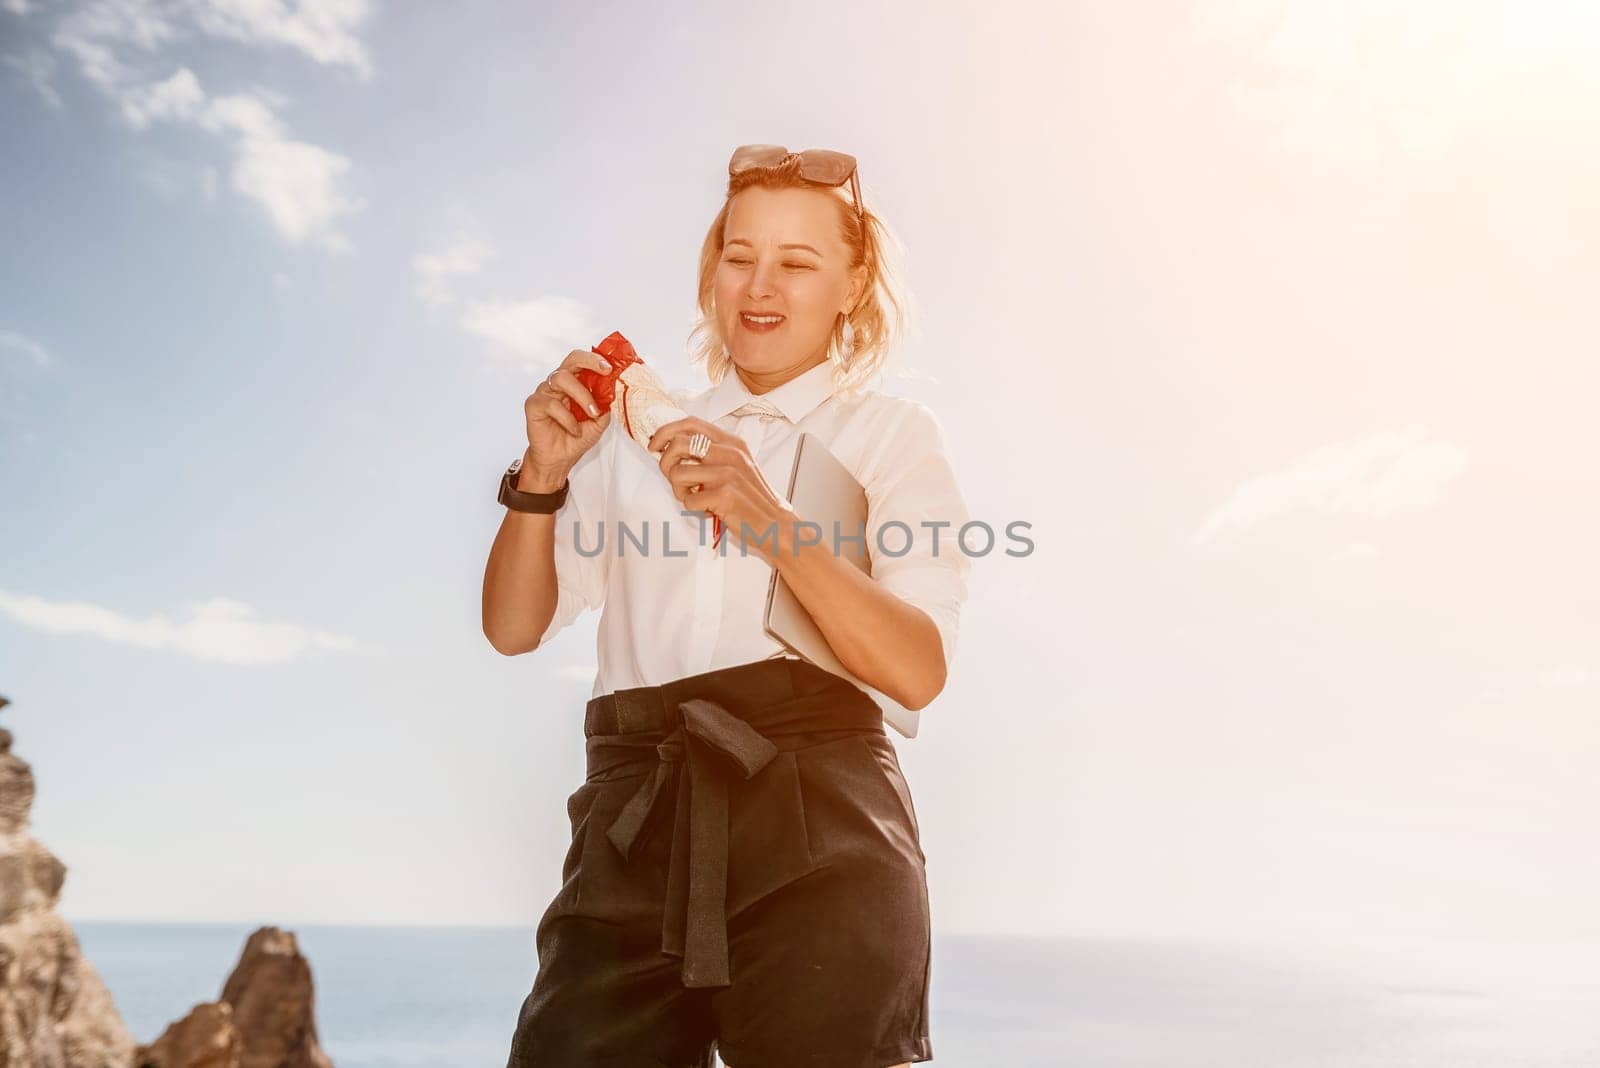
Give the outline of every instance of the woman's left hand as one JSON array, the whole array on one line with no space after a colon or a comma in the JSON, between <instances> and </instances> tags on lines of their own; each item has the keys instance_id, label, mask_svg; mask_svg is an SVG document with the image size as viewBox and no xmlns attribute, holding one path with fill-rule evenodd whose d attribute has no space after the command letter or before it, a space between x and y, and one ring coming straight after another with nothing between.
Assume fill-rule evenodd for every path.
<instances>
[{"instance_id":1,"label":"woman's left hand","mask_svg":"<svg viewBox=\"0 0 1600 1068\"><path fill-rule=\"evenodd\" d=\"M659 426L646 447L651 453L664 448L659 465L685 509L706 512L720 518L726 534L746 526L750 529L749 547L771 563L778 547L777 535L792 509L771 489L742 438L699 417L690 416ZM698 463L690 462L689 441L694 432L704 433L712 442L704 458Z\"/></svg>"}]
</instances>

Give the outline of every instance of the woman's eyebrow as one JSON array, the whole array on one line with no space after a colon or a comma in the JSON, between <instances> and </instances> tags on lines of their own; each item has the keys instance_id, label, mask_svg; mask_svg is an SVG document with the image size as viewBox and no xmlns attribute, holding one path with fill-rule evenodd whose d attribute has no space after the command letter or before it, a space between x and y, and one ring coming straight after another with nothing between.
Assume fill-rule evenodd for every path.
<instances>
[{"instance_id":1,"label":"woman's eyebrow","mask_svg":"<svg viewBox=\"0 0 1600 1068\"><path fill-rule=\"evenodd\" d=\"M787 243L777 246L781 249L801 249L812 253L820 258L823 255L818 250L806 244L800 243ZM735 238L725 243L729 245L739 244L754 248L752 243L744 239Z\"/></svg>"}]
</instances>

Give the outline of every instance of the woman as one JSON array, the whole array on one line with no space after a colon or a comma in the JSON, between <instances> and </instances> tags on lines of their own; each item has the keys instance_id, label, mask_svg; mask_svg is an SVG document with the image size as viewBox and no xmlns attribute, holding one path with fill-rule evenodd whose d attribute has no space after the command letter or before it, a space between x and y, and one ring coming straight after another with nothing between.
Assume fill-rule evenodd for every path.
<instances>
[{"instance_id":1,"label":"woman","mask_svg":"<svg viewBox=\"0 0 1600 1068\"><path fill-rule=\"evenodd\" d=\"M924 405L866 388L898 335L903 306L888 261L888 229L864 206L852 156L756 145L733 153L725 203L709 229L700 258L696 362L705 364L711 388L677 398L688 416L658 428L646 452L605 414L579 423L567 408L569 398L598 413L576 370L609 370L598 353L574 350L525 403L529 447L509 478L521 492L550 495L541 512L508 511L488 559L483 628L493 647L509 656L537 648L588 608L600 607L597 679L585 712L587 778L567 800L572 833L560 890L537 924L538 975L519 1012L509 1068L710 1067L717 1052L730 1068L898 1068L932 1058L927 1009L931 942L925 864L914 807L879 707L863 689L797 658L763 632L762 615L771 569L781 572L846 668L909 710L925 707L944 687L970 566L953 537L968 516L935 417ZM867 488L870 577L794 525L805 521L780 494L800 432L813 433ZM724 522L719 548L706 537L708 514Z\"/></svg>"}]
</instances>

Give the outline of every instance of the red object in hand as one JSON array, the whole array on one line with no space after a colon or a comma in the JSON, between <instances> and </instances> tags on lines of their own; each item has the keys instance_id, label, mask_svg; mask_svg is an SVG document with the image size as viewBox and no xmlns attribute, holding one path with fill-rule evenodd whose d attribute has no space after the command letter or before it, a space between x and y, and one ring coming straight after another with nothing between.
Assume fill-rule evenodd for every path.
<instances>
[{"instance_id":1,"label":"red object in hand","mask_svg":"<svg viewBox=\"0 0 1600 1068\"><path fill-rule=\"evenodd\" d=\"M612 370L606 374L587 368L578 369L575 373L579 381L590 391L602 413L609 412L615 399L617 384L621 374L630 364L643 362L629 341L620 332L614 331L590 350L606 358L612 366ZM594 419L575 398L568 397L568 408L578 421Z\"/></svg>"},{"instance_id":2,"label":"red object in hand","mask_svg":"<svg viewBox=\"0 0 1600 1068\"><path fill-rule=\"evenodd\" d=\"M584 367L575 372L578 379L591 393L602 413L609 412L615 400L617 386L623 371L630 365L643 362L629 341L620 332L614 331L590 350L608 359L613 368L607 375ZM568 397L568 408L577 420L584 421L593 418L575 399ZM713 513L713 548L719 547L723 531L722 519Z\"/></svg>"}]
</instances>

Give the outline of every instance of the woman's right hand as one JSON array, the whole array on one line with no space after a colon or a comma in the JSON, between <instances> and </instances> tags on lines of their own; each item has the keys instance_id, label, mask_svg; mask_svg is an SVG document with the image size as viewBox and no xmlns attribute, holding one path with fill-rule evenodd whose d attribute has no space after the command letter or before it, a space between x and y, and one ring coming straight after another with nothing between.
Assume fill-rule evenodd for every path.
<instances>
[{"instance_id":1,"label":"woman's right hand","mask_svg":"<svg viewBox=\"0 0 1600 1068\"><path fill-rule=\"evenodd\" d=\"M611 419L610 411L580 422L572 414L568 406L569 396L590 413L596 410L594 396L577 378L576 371L585 367L607 375L612 365L596 352L581 349L570 351L558 367L526 400L524 406L529 447L515 487L528 492L554 492L574 465L598 441Z\"/></svg>"}]
</instances>

